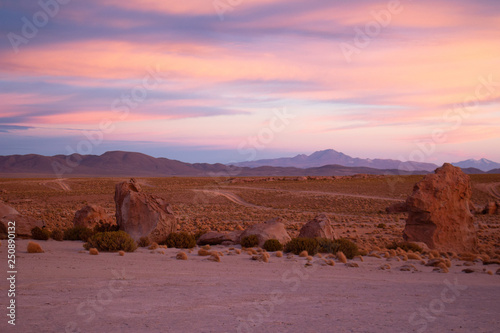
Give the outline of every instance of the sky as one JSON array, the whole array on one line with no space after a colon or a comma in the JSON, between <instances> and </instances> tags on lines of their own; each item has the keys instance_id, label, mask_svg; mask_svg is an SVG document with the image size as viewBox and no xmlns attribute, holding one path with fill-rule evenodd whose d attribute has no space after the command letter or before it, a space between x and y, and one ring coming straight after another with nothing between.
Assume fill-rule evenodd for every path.
<instances>
[{"instance_id":1,"label":"sky","mask_svg":"<svg viewBox=\"0 0 500 333\"><path fill-rule=\"evenodd\" d=\"M354 157L395 159L437 163L483 158L500 162L500 1L435 0L431 1L259 0L191 0L187 1L141 0L43 0L39 1L1 0L0 5L0 155L23 154L100 154L113 150L133 151L190 162L233 162L275 157L284 157L326 149L334 149Z\"/></svg>"}]
</instances>

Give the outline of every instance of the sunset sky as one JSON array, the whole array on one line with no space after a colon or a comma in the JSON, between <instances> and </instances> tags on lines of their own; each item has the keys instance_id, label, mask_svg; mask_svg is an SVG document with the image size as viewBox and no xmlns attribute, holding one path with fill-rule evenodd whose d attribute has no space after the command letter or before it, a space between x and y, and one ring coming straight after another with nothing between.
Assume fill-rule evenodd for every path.
<instances>
[{"instance_id":1,"label":"sunset sky","mask_svg":"<svg viewBox=\"0 0 500 333\"><path fill-rule=\"evenodd\" d=\"M354 157L398 159L437 163L482 157L500 162L500 1L436 0L432 1L248 0L196 0L174 1L146 0L50 0L34 1L2 0L0 6L0 155L35 153L45 155L77 153L100 154L110 150L134 151L190 162L225 162L288 156L331 148Z\"/></svg>"}]
</instances>

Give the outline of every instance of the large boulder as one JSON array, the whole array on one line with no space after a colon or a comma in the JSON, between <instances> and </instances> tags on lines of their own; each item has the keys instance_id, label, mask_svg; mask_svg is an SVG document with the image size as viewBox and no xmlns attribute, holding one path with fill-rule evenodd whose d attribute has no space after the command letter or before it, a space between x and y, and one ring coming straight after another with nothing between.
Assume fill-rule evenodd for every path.
<instances>
[{"instance_id":1,"label":"large boulder","mask_svg":"<svg viewBox=\"0 0 500 333\"><path fill-rule=\"evenodd\" d=\"M143 236L147 236L153 242L162 242L171 233L177 230L177 221L169 205L162 198L144 193L134 178L129 181L120 183L116 185L115 192L116 216L116 222L120 229L128 233L131 237L137 241Z\"/></svg>"},{"instance_id":2,"label":"large boulder","mask_svg":"<svg viewBox=\"0 0 500 333\"><path fill-rule=\"evenodd\" d=\"M330 219L324 214L320 214L312 220L306 223L301 229L298 237L313 238L326 238L332 240L339 239L332 227Z\"/></svg>"},{"instance_id":3,"label":"large boulder","mask_svg":"<svg viewBox=\"0 0 500 333\"><path fill-rule=\"evenodd\" d=\"M252 235L257 235L259 242L258 246L262 247L266 240L271 239L277 239L280 243L284 244L288 243L291 239L286 230L284 224L284 220L278 217L267 221L266 222L253 225L243 231L237 241L241 243L241 239L247 236Z\"/></svg>"},{"instance_id":4,"label":"large boulder","mask_svg":"<svg viewBox=\"0 0 500 333\"><path fill-rule=\"evenodd\" d=\"M428 245L430 249L461 252L476 251L477 247L477 232L473 223L473 216L470 211L471 185L470 178L459 168L447 163L435 170L435 173L426 175L423 180L415 184L412 195L407 198L406 205L409 213L403 233L404 239L408 241L422 242Z\"/></svg>"},{"instance_id":5,"label":"large boulder","mask_svg":"<svg viewBox=\"0 0 500 333\"><path fill-rule=\"evenodd\" d=\"M104 208L96 205L87 205L81 209L76 212L72 223L76 226L82 226L87 227L92 229L93 228L100 223L108 223L112 224L114 222L112 218L107 214Z\"/></svg>"},{"instance_id":6,"label":"large boulder","mask_svg":"<svg viewBox=\"0 0 500 333\"><path fill-rule=\"evenodd\" d=\"M0 201L0 223L2 223L7 227L9 222L15 222L15 230L17 236L27 237L31 237L31 231L34 227L38 227L42 228L45 226L45 222L22 214L12 207Z\"/></svg>"}]
</instances>

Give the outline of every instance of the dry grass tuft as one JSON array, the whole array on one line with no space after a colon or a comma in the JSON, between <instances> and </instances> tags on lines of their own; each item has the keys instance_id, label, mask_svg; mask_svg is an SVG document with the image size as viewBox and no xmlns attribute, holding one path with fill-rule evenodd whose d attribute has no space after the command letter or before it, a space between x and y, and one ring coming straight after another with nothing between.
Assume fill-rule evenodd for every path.
<instances>
[{"instance_id":1,"label":"dry grass tuft","mask_svg":"<svg viewBox=\"0 0 500 333\"><path fill-rule=\"evenodd\" d=\"M276 257L283 257L283 252L281 251L277 251L275 254Z\"/></svg>"},{"instance_id":2,"label":"dry grass tuft","mask_svg":"<svg viewBox=\"0 0 500 333\"><path fill-rule=\"evenodd\" d=\"M241 250L239 249L235 249L235 253L237 254L241 254Z\"/></svg>"},{"instance_id":3,"label":"dry grass tuft","mask_svg":"<svg viewBox=\"0 0 500 333\"><path fill-rule=\"evenodd\" d=\"M379 269L382 270L390 270L391 268L392 267L388 264L384 264L380 266Z\"/></svg>"},{"instance_id":4,"label":"dry grass tuft","mask_svg":"<svg viewBox=\"0 0 500 333\"><path fill-rule=\"evenodd\" d=\"M220 257L216 251L213 251L207 259L211 261L218 262L222 261L221 260Z\"/></svg>"},{"instance_id":5,"label":"dry grass tuft","mask_svg":"<svg viewBox=\"0 0 500 333\"><path fill-rule=\"evenodd\" d=\"M210 250L211 248L212 247L208 244L201 247L201 248L205 250Z\"/></svg>"},{"instance_id":6,"label":"dry grass tuft","mask_svg":"<svg viewBox=\"0 0 500 333\"><path fill-rule=\"evenodd\" d=\"M125 254L125 252L121 250L121 251L118 252L120 256L124 256Z\"/></svg>"},{"instance_id":7,"label":"dry grass tuft","mask_svg":"<svg viewBox=\"0 0 500 333\"><path fill-rule=\"evenodd\" d=\"M155 250L159 248L159 245L155 242L153 242L149 247L148 249L151 250Z\"/></svg>"},{"instance_id":8,"label":"dry grass tuft","mask_svg":"<svg viewBox=\"0 0 500 333\"><path fill-rule=\"evenodd\" d=\"M331 266L335 266L335 262L332 260L330 259L326 261L326 264Z\"/></svg>"},{"instance_id":9,"label":"dry grass tuft","mask_svg":"<svg viewBox=\"0 0 500 333\"><path fill-rule=\"evenodd\" d=\"M422 260L422 258L420 257L421 256L415 253L408 253L407 256L408 259L411 260Z\"/></svg>"},{"instance_id":10,"label":"dry grass tuft","mask_svg":"<svg viewBox=\"0 0 500 333\"><path fill-rule=\"evenodd\" d=\"M200 250L199 248L198 255L201 256L207 256L211 255L211 252L203 248L201 248Z\"/></svg>"},{"instance_id":11,"label":"dry grass tuft","mask_svg":"<svg viewBox=\"0 0 500 333\"><path fill-rule=\"evenodd\" d=\"M308 256L305 258L309 261L312 261L313 259L313 257L312 256Z\"/></svg>"},{"instance_id":12,"label":"dry grass tuft","mask_svg":"<svg viewBox=\"0 0 500 333\"><path fill-rule=\"evenodd\" d=\"M188 260L188 257L186 253L181 251L182 252L177 253L176 258L178 260Z\"/></svg>"},{"instance_id":13,"label":"dry grass tuft","mask_svg":"<svg viewBox=\"0 0 500 333\"><path fill-rule=\"evenodd\" d=\"M41 247L38 243L30 241L28 244L27 248L27 252L30 253L44 253L43 249Z\"/></svg>"},{"instance_id":14,"label":"dry grass tuft","mask_svg":"<svg viewBox=\"0 0 500 333\"><path fill-rule=\"evenodd\" d=\"M308 256L308 252L304 250L305 251L302 251L299 255L299 257L307 257Z\"/></svg>"},{"instance_id":15,"label":"dry grass tuft","mask_svg":"<svg viewBox=\"0 0 500 333\"><path fill-rule=\"evenodd\" d=\"M340 251L336 254L338 260L343 263L347 263L347 259L344 253Z\"/></svg>"},{"instance_id":16,"label":"dry grass tuft","mask_svg":"<svg viewBox=\"0 0 500 333\"><path fill-rule=\"evenodd\" d=\"M99 253L97 249L95 248L90 248L89 250L89 254L92 255L98 255Z\"/></svg>"}]
</instances>

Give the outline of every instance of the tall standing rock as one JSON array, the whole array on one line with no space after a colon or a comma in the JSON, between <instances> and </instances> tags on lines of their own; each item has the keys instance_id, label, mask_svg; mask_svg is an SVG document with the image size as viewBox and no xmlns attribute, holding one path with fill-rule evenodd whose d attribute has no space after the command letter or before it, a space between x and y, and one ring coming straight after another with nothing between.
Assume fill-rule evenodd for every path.
<instances>
[{"instance_id":1,"label":"tall standing rock","mask_svg":"<svg viewBox=\"0 0 500 333\"><path fill-rule=\"evenodd\" d=\"M432 249L462 252L475 251L477 247L477 233L473 223L473 217L470 211L471 185L469 176L463 173L461 169L446 163L441 167L436 169L434 174L426 175L423 180L415 184L412 195L408 197L406 204L409 214L403 234L405 240L425 243Z\"/></svg>"},{"instance_id":2,"label":"tall standing rock","mask_svg":"<svg viewBox=\"0 0 500 333\"><path fill-rule=\"evenodd\" d=\"M134 178L129 181L117 184L115 190L116 217L117 225L124 231L137 241L143 236L147 236L153 242L162 242L170 233L175 231L177 227L177 221L169 205L161 198L142 192L141 188Z\"/></svg>"}]
</instances>

